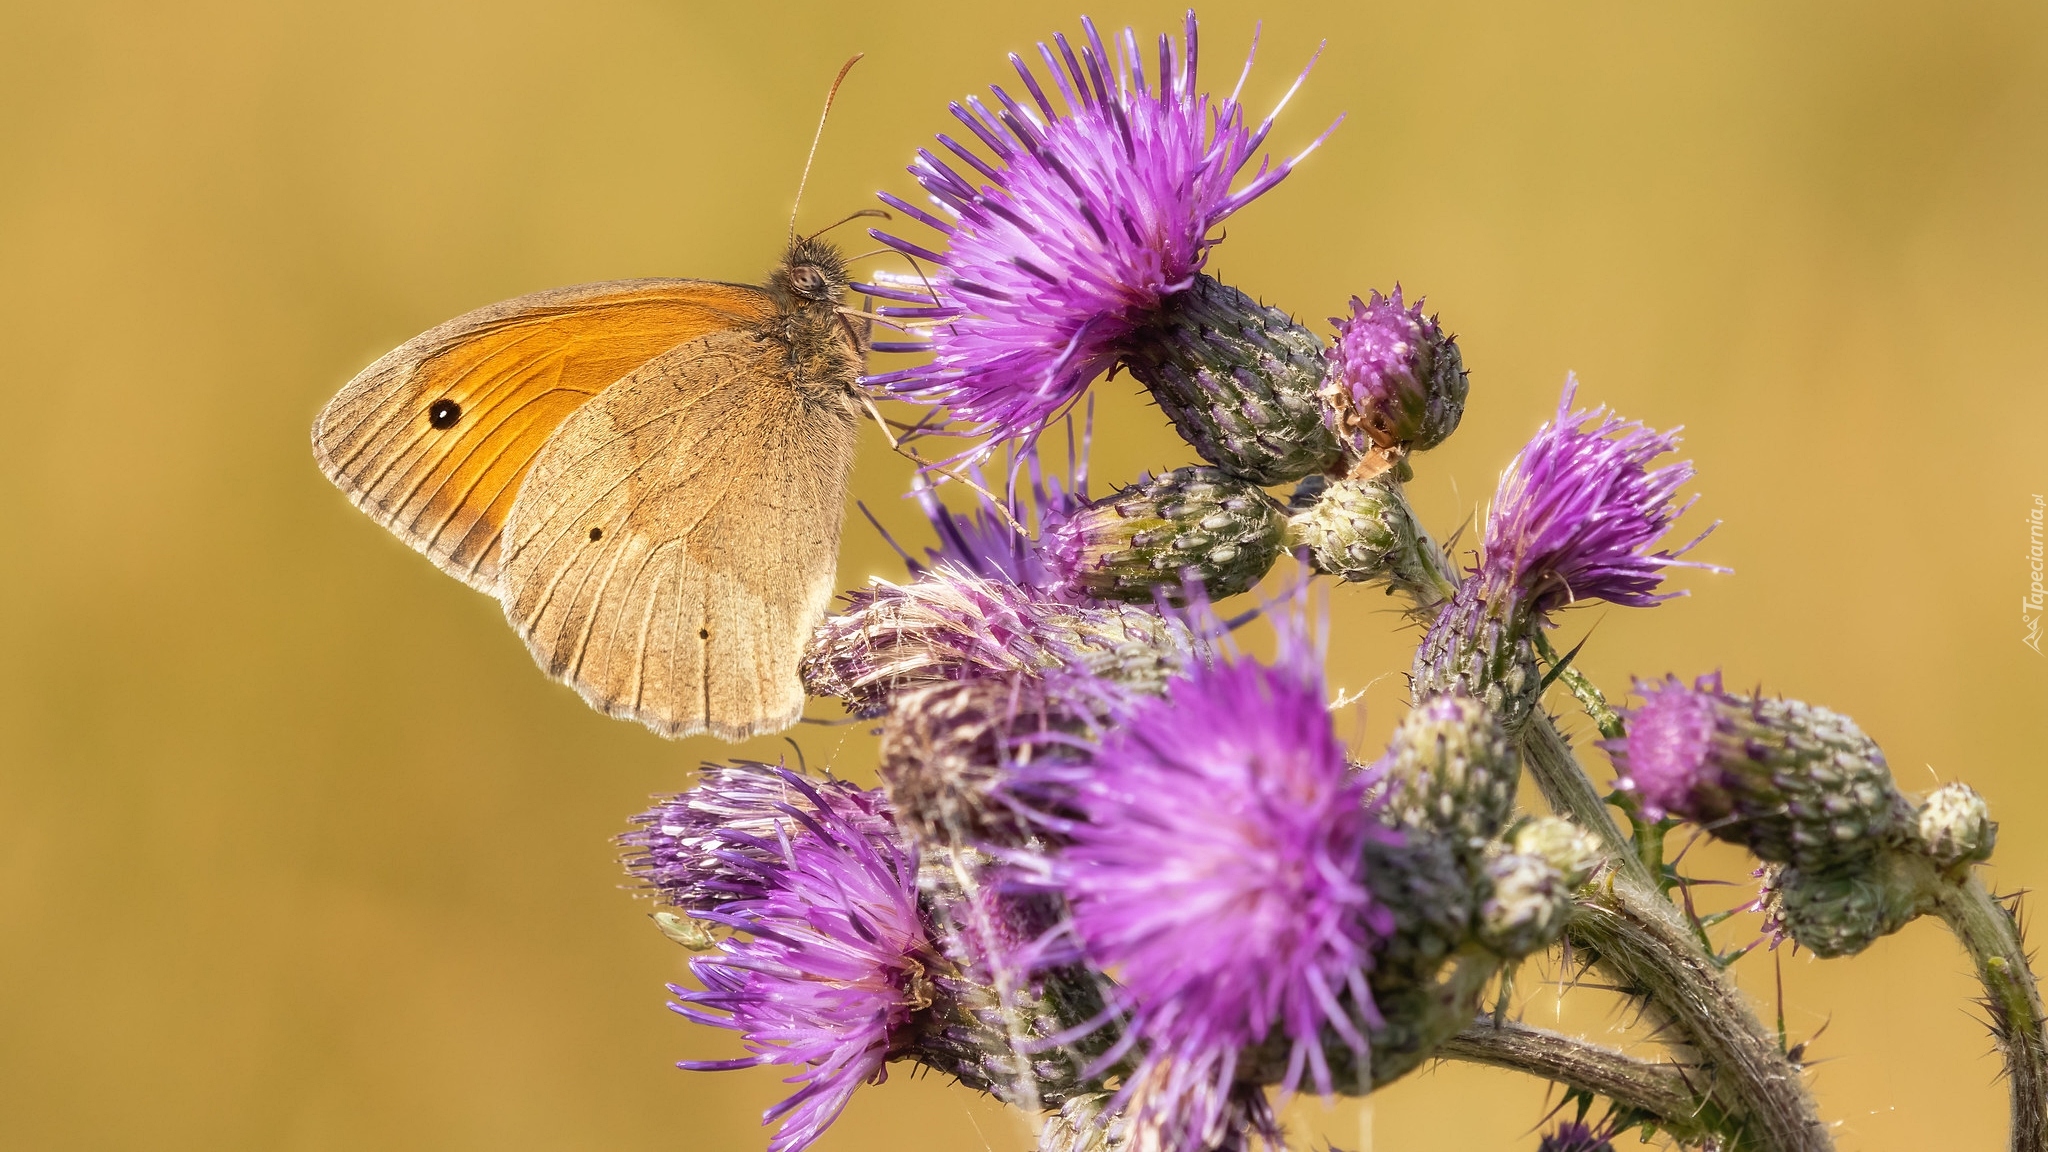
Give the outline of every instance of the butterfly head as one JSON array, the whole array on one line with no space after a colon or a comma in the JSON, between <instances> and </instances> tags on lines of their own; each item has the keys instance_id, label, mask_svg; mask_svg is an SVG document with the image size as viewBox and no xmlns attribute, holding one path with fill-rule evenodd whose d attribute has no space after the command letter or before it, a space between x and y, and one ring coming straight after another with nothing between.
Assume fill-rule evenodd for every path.
<instances>
[{"instance_id":1,"label":"butterfly head","mask_svg":"<svg viewBox=\"0 0 2048 1152\"><path fill-rule=\"evenodd\" d=\"M850 279L843 254L831 243L813 237L797 239L763 285L777 312L763 325L762 334L787 346L795 379L801 384L818 386L842 400L850 396L867 344L865 332L842 311L842 299Z\"/></svg>"},{"instance_id":2,"label":"butterfly head","mask_svg":"<svg viewBox=\"0 0 2048 1152\"><path fill-rule=\"evenodd\" d=\"M783 310L792 312L836 308L850 281L844 257L836 246L826 240L810 237L794 240L782 262L769 277L766 288Z\"/></svg>"}]
</instances>

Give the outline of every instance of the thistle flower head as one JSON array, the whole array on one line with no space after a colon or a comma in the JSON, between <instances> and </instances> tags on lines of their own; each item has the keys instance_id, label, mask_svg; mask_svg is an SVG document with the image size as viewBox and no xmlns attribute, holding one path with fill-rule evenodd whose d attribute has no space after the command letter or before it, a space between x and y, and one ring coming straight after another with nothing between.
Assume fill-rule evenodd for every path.
<instances>
[{"instance_id":1,"label":"thistle flower head","mask_svg":"<svg viewBox=\"0 0 2048 1152\"><path fill-rule=\"evenodd\" d=\"M1664 569L1674 566L1712 567L1678 559L1692 544L1673 550L1652 550L1686 507L1673 504L1675 493L1694 475L1690 461L1651 469L1648 462L1676 448L1675 433L1659 433L1599 409L1572 410L1576 381L1568 379L1555 418L1540 429L1505 471L1486 527L1485 575L1535 612L1548 613L1573 602L1601 600L1624 606L1650 606L1679 593L1659 593Z\"/></svg>"},{"instance_id":2,"label":"thistle flower head","mask_svg":"<svg viewBox=\"0 0 2048 1152\"><path fill-rule=\"evenodd\" d=\"M1010 57L1023 89L1019 97L994 86L994 105L972 97L950 109L972 137L967 143L939 135L944 154L922 149L910 171L937 207L938 215L889 194L880 199L943 236L943 253L880 231L873 235L896 250L938 265L932 279L897 277L864 288L894 303L883 310L908 328L929 330L929 340L875 344L876 351L930 351L931 363L869 378L902 396L939 403L999 439L1029 436L1122 356L1121 344L1203 268L1220 222L1284 179L1296 160L1262 163L1250 179L1233 190L1232 182L1265 143L1273 118L1250 126L1235 91L1220 100L1197 90L1196 21L1190 11L1179 46L1162 34L1152 75L1133 31L1125 30L1111 50L1087 19L1078 52L1062 33L1038 48L1047 82L1019 56Z\"/></svg>"},{"instance_id":3,"label":"thistle flower head","mask_svg":"<svg viewBox=\"0 0 2048 1152\"><path fill-rule=\"evenodd\" d=\"M807 689L814 695L838 697L862 715L880 714L892 693L931 683L1022 674L1038 676L1058 667L1076 667L1113 679L1157 684L1179 669L1195 653L1198 641L1183 623L1135 605L1071 605L1024 588L939 563L906 585L880 581L849 595L847 609L822 621L800 668Z\"/></svg>"},{"instance_id":4,"label":"thistle flower head","mask_svg":"<svg viewBox=\"0 0 2048 1152\"><path fill-rule=\"evenodd\" d=\"M1848 717L1800 701L1726 693L1717 673L1686 685L1673 676L1658 682L1636 682L1643 704L1625 711L1627 734L1604 744L1617 767L1617 789L1635 794L1645 817L1674 815L1694 822L1718 838L1745 845L1760 858L1819 869L1868 857L1887 841L1908 835L1912 810L1895 788L1881 749Z\"/></svg>"},{"instance_id":5,"label":"thistle flower head","mask_svg":"<svg viewBox=\"0 0 2048 1152\"><path fill-rule=\"evenodd\" d=\"M709 912L731 901L764 896L764 867L781 853L781 836L792 821L791 811L808 812L821 805L837 819L872 836L886 836L893 825L879 793L865 792L842 780L809 780L800 788L791 786L788 773L778 766L745 760L728 765L705 764L697 788L661 799L655 807L632 817L633 828L620 837L626 869L663 902L695 912Z\"/></svg>"},{"instance_id":6,"label":"thistle flower head","mask_svg":"<svg viewBox=\"0 0 2048 1152\"><path fill-rule=\"evenodd\" d=\"M1321 675L1307 641L1293 635L1275 666L1237 657L1197 668L1170 683L1164 696L1137 700L1120 716L1073 795L1080 816L1054 869L1071 905L1074 931L1092 964L1119 974L1118 998L1130 1021L1122 1047L1144 1046L1122 1100L1135 1129L1168 1131L1167 1148L1207 1148L1221 1130L1240 1049L1278 1031L1292 1046L1284 1087L1292 1091L1307 1073L1319 1092L1332 1090L1320 1037L1327 1028L1357 1053L1365 1050L1364 1025L1377 1022L1366 980L1375 942L1391 932L1391 919L1364 884L1362 854L1367 838L1396 838L1377 822L1367 796L1373 773L1350 768L1326 712Z\"/></svg>"},{"instance_id":7,"label":"thistle flower head","mask_svg":"<svg viewBox=\"0 0 2048 1152\"><path fill-rule=\"evenodd\" d=\"M1610 749L1623 771L1621 789L1635 793L1643 816L1654 822L1674 813L1685 815L1694 812L1693 793L1715 769L1710 761L1720 720L1719 676L1703 677L1695 687L1687 687L1675 677L1637 685L1645 703L1629 712L1626 738L1611 743Z\"/></svg>"},{"instance_id":8,"label":"thistle flower head","mask_svg":"<svg viewBox=\"0 0 2048 1152\"><path fill-rule=\"evenodd\" d=\"M1020 675L932 684L897 695L881 728L878 772L902 830L920 845L1001 845L1022 840L1023 820L1001 794L1002 786L1015 770L1046 754L1058 754L1067 734L1088 729L1096 711L1087 700L1070 702L1034 677Z\"/></svg>"},{"instance_id":9,"label":"thistle flower head","mask_svg":"<svg viewBox=\"0 0 2048 1152\"><path fill-rule=\"evenodd\" d=\"M913 491L938 541L920 561L898 548L913 576L942 565L996 581L1005 581L1047 596L1060 596L1064 589L1064 573L1043 541L1089 503L1086 460L1092 438L1092 417L1077 446L1069 423L1068 462L1063 475L1049 475L1042 458L1041 443L1029 443L1011 461L1006 497L998 502L986 475L978 463L967 467L976 498L968 508L957 510L940 501L938 489L920 476L913 480Z\"/></svg>"},{"instance_id":10,"label":"thistle flower head","mask_svg":"<svg viewBox=\"0 0 2048 1152\"><path fill-rule=\"evenodd\" d=\"M1389 298L1372 291L1369 302L1352 297L1350 318L1333 318L1338 337L1329 351L1330 373L1323 390L1326 423L1343 439L1354 458L1427 450L1440 444L1459 426L1469 385L1455 338L1445 334L1434 318L1423 315L1421 300L1406 308L1398 284Z\"/></svg>"},{"instance_id":11,"label":"thistle flower head","mask_svg":"<svg viewBox=\"0 0 2048 1152\"><path fill-rule=\"evenodd\" d=\"M1254 484L1209 466L1191 466L1147 476L1107 497L1072 510L1044 541L1048 567L1070 597L1153 603L1162 598L1178 602L1191 587L1199 587L1208 600L1220 599L1247 591L1269 572L1281 554L1286 523L1283 508Z\"/></svg>"},{"instance_id":12,"label":"thistle flower head","mask_svg":"<svg viewBox=\"0 0 2048 1152\"><path fill-rule=\"evenodd\" d=\"M725 864L751 877L751 892L698 916L733 930L714 953L690 961L701 991L671 985L672 1009L692 1021L741 1033L750 1056L730 1060L682 1062L686 1071L722 1070L771 1064L789 1066L797 1090L765 1113L763 1123L782 1120L769 1152L798 1152L829 1127L859 1085L882 1078L886 1061L904 1045L913 1016L931 1004L935 948L919 913L916 856L891 836L847 815L810 781L782 770L778 781L806 802L781 806L787 821L774 840L750 844L756 855L728 854ZM737 844L753 839L736 830L727 835Z\"/></svg>"},{"instance_id":13,"label":"thistle flower head","mask_svg":"<svg viewBox=\"0 0 2048 1152\"><path fill-rule=\"evenodd\" d=\"M1061 582L1036 534L1023 530L1027 513L1016 501L1001 505L986 496L978 496L971 507L959 511L944 504L930 485L918 484L915 490L920 504L940 543L926 550L926 559L908 561L914 575L942 565L982 577L1048 593L1058 588ZM1074 504L1062 494L1054 503L1040 505L1037 517L1041 530L1065 521L1065 512Z\"/></svg>"}]
</instances>

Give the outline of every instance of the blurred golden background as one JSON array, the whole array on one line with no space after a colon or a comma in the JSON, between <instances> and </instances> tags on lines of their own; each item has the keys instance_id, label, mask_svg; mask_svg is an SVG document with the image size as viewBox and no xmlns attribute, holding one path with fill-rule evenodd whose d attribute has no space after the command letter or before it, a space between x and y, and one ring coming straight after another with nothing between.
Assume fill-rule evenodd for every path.
<instances>
[{"instance_id":1,"label":"blurred golden background","mask_svg":"<svg viewBox=\"0 0 2048 1152\"><path fill-rule=\"evenodd\" d=\"M774 259L825 84L847 54L864 49L818 157L803 217L817 225L909 184L901 169L958 96L1007 77L1003 55L1077 24L1070 8L507 2L218 3L13 3L0 13L0 325L6 341L0 479L9 536L0 685L0 1147L31 1149L761 1149L760 1111L782 1093L772 1072L682 1074L671 1062L735 1049L661 1008L686 954L657 935L617 868L611 838L651 792L683 788L716 742L674 744L595 714L535 670L494 603L440 574L355 510L314 469L305 430L325 398L380 352L467 308L552 285L653 274L755 280ZM2021 644L2027 507L2048 485L2040 364L2048 360L2048 9L2036 3L1570 1L1537 5L1210 4L1202 12L1208 82L1228 89L1256 19L1267 21L1248 103L1263 112L1324 36L1330 47L1273 140L1291 153L1343 110L1350 118L1289 181L1231 222L1213 271L1318 323L1353 293L1402 281L1461 334L1474 391L1462 432L1422 462L1414 494L1441 536L1469 515L1575 369L1588 399L1687 434L1704 498L1692 521L1725 520L1698 554L1737 573L1680 578L1695 595L1650 611L1580 611L1564 639L1595 631L1585 665L1615 692L1630 674L1709 671L1847 711L1884 744L1906 789L1963 777L1988 794L2004 835L1990 874L2005 889L2048 880L2047 661ZM2001 1147L2006 1107L1964 959L1938 926L1924 921L1851 961L1782 958L1788 1025L1809 1047L1819 1101L1847 1150ZM1533 1148L1546 1086L1507 1074L1446 1065L1360 1102L1293 1107L1298 1145L1409 1151ZM820 1150L1023 1149L1024 1126L961 1088L901 1073L859 1097ZM1332 681L1369 692L1358 738L1370 747L1400 712L1412 636L1374 593L1336 595ZM1099 389L1097 487L1192 459L1125 377ZM870 435L855 487L904 538L919 540L900 462ZM858 727L797 730L809 759L869 779L872 743ZM842 584L901 569L857 517L842 558ZM1176 28L1175 5L1112 3L1093 10L1105 27ZM1566 1023L1598 1032L1627 1022L1597 992L1572 993ZM1769 1014L1772 959L1738 966ZM1554 988L1534 988L1522 1009L1539 1021L1558 1012ZM1704 871L1741 880L1739 857L1698 850ZM1704 892L1704 907L1741 903L1740 888Z\"/></svg>"}]
</instances>

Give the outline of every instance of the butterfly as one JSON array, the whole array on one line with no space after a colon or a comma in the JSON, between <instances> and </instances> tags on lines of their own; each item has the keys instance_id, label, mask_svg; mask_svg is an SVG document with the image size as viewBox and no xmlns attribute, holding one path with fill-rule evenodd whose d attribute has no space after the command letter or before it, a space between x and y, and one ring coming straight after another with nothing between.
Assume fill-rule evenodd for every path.
<instances>
[{"instance_id":1,"label":"butterfly","mask_svg":"<svg viewBox=\"0 0 2048 1152\"><path fill-rule=\"evenodd\" d=\"M788 249L761 286L676 278L618 281L536 292L473 311L414 337L364 369L331 400L312 426L313 451L320 468L360 508L450 574L496 597L542 669L573 686L591 706L676 739L704 731L732 741L789 727L805 702L797 665L830 597L861 409L881 420L856 386L869 341L838 304L850 281L845 256L817 235L797 238L793 210ZM855 54L832 81L797 191L798 205L838 88L861 55ZM885 212L867 208L840 222Z\"/></svg>"},{"instance_id":2,"label":"butterfly","mask_svg":"<svg viewBox=\"0 0 2048 1152\"><path fill-rule=\"evenodd\" d=\"M371 364L336 395L313 424L313 451L322 470L360 508L453 576L496 597L538 663L605 714L634 719L671 738L706 731L732 741L790 726L804 705L797 662L830 597L862 401L857 387L866 341L838 306L849 280L844 256L828 241L796 238L761 287L677 278L621 281L543 291L472 311L413 338Z\"/></svg>"}]
</instances>

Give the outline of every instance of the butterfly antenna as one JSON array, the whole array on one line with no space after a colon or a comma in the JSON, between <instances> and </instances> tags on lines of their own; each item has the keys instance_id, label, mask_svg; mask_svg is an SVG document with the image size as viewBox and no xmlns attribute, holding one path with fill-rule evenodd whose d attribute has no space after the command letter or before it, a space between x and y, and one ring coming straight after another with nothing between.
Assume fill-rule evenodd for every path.
<instances>
[{"instance_id":1,"label":"butterfly antenna","mask_svg":"<svg viewBox=\"0 0 2048 1152\"><path fill-rule=\"evenodd\" d=\"M796 237L796 221L808 175L832 105L841 84L853 66L863 58L864 53L856 53L842 65L828 92L800 181L789 229L789 240L793 244Z\"/></svg>"},{"instance_id":2,"label":"butterfly antenna","mask_svg":"<svg viewBox=\"0 0 2048 1152\"><path fill-rule=\"evenodd\" d=\"M836 222L809 234L806 239L814 239L856 219L867 218L893 219L887 211L876 208L865 208L856 211ZM851 259L859 259L863 257L855 257ZM871 256L876 253L866 253Z\"/></svg>"}]
</instances>

